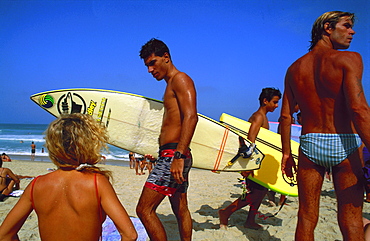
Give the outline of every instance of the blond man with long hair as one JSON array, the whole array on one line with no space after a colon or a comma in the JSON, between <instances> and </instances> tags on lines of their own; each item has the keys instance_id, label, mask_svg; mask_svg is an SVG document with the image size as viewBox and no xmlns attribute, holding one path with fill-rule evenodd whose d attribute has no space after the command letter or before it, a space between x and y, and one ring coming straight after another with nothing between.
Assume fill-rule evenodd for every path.
<instances>
[{"instance_id":1,"label":"blond man with long hair","mask_svg":"<svg viewBox=\"0 0 370 241\"><path fill-rule=\"evenodd\" d=\"M310 51L292 64L287 71L285 79L285 88L281 113L281 131L283 155L282 164L282 171L291 177L294 165L290 145L291 120L295 105L298 104L302 114L302 134L300 138L300 149L298 167L298 178L299 206L297 227L295 236L295 240L314 240L314 230L318 221L320 196L325 170L331 167L338 207L338 222L344 240L364 240L364 235L362 217L362 209L364 188L361 157L362 150L361 146L362 140L369 149L370 145L370 133L368 129L368 122L370 118L370 110L366 100L362 86L363 63L359 53L347 51L338 51L338 49L348 49L355 33L352 28L354 23L354 14L340 11L326 12L318 18L313 25Z\"/></svg>"}]
</instances>

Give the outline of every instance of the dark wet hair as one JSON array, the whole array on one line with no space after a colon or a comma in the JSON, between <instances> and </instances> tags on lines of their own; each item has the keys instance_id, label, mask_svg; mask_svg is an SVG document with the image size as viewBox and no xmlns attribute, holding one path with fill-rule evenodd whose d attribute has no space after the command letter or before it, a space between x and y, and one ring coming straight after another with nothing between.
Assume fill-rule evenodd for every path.
<instances>
[{"instance_id":1,"label":"dark wet hair","mask_svg":"<svg viewBox=\"0 0 370 241\"><path fill-rule=\"evenodd\" d=\"M140 52L140 58L145 60L147 58L153 54L154 52L155 56L163 57L162 56L167 52L171 60L171 57L169 49L166 44L163 41L153 38L152 39L142 46Z\"/></svg>"},{"instance_id":2,"label":"dark wet hair","mask_svg":"<svg viewBox=\"0 0 370 241\"><path fill-rule=\"evenodd\" d=\"M310 51L314 48L317 43L322 37L325 31L324 26L327 22L329 23L329 27L333 29L335 29L336 24L339 22L342 17L349 16L352 22L354 23L355 19L355 15L354 13L338 11L330 11L332 12L327 12L318 17L314 23L312 29L311 34L311 38L309 50Z\"/></svg>"},{"instance_id":3,"label":"dark wet hair","mask_svg":"<svg viewBox=\"0 0 370 241\"><path fill-rule=\"evenodd\" d=\"M266 99L267 101L271 101L271 100L274 96L278 96L280 100L281 96L281 93L279 89L273 88L264 88L261 93L259 97L260 106L264 105L263 104L263 100Z\"/></svg>"}]
</instances>

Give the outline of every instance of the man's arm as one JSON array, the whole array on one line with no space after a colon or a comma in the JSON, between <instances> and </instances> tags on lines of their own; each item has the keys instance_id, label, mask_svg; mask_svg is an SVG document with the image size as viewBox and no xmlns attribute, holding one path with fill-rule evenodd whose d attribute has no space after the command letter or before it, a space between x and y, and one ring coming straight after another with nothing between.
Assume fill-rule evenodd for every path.
<instances>
[{"instance_id":1,"label":"man's arm","mask_svg":"<svg viewBox=\"0 0 370 241\"><path fill-rule=\"evenodd\" d=\"M182 153L185 153L189 146L195 130L198 119L196 104L196 92L194 84L192 80L189 76L184 73L180 73L174 76L173 83L173 89L176 95L177 101L179 105L179 110L182 117L181 130L180 139L176 150ZM174 159L174 160L171 166L171 172L175 179L178 183L182 183L184 180L182 174L184 166L184 159Z\"/></svg>"},{"instance_id":2,"label":"man's arm","mask_svg":"<svg viewBox=\"0 0 370 241\"><path fill-rule=\"evenodd\" d=\"M247 139L251 141L253 143L255 143L255 141L259 132L259 131L263 124L264 118L261 113L254 113L249 120L250 123L251 121L251 125L248 132L248 136Z\"/></svg>"},{"instance_id":3,"label":"man's arm","mask_svg":"<svg viewBox=\"0 0 370 241\"><path fill-rule=\"evenodd\" d=\"M293 177L292 168L295 168L295 164L291 152L291 145L290 141L291 137L291 130L292 116L296 102L292 91L289 83L291 75L288 68L288 70L285 78L284 91L282 103L281 113L279 127L280 125L280 130L282 145L282 154L283 154L282 158L281 167L282 173L288 175L286 176Z\"/></svg>"},{"instance_id":4,"label":"man's arm","mask_svg":"<svg viewBox=\"0 0 370 241\"><path fill-rule=\"evenodd\" d=\"M362 140L365 144L367 148L370 148L370 133L368 130L368 123L370 120L370 110L363 91L362 81L363 65L361 55L355 52L343 52L344 59L343 57L342 59L344 67L344 82L343 88L346 99L347 105L352 115L352 119L355 127Z\"/></svg>"},{"instance_id":5,"label":"man's arm","mask_svg":"<svg viewBox=\"0 0 370 241\"><path fill-rule=\"evenodd\" d=\"M6 173L13 181L14 179L15 183L19 183L20 181L18 177L9 169L7 167L6 172Z\"/></svg>"}]
</instances>

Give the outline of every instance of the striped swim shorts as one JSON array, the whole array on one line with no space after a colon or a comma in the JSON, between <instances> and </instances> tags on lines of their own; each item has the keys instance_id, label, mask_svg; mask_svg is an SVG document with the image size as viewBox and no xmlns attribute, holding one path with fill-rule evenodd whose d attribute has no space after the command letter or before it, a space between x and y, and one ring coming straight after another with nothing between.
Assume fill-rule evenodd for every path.
<instances>
[{"instance_id":1,"label":"striped swim shorts","mask_svg":"<svg viewBox=\"0 0 370 241\"><path fill-rule=\"evenodd\" d=\"M184 161L184 165L183 176L185 180L182 184L178 184L175 180L171 174L170 170L177 144L178 143L170 143L161 147L160 146L159 156L156 162L156 164L149 176L144 186L162 194L171 197L175 192L186 193L189 184L188 175L192 165L192 158L190 150L184 153L187 157Z\"/></svg>"},{"instance_id":2,"label":"striped swim shorts","mask_svg":"<svg viewBox=\"0 0 370 241\"><path fill-rule=\"evenodd\" d=\"M310 160L315 163L321 166L328 168L332 167L339 164L361 146L362 142L358 134L343 134L321 133L309 133L304 135L300 136L300 148L304 155Z\"/></svg>"}]
</instances>

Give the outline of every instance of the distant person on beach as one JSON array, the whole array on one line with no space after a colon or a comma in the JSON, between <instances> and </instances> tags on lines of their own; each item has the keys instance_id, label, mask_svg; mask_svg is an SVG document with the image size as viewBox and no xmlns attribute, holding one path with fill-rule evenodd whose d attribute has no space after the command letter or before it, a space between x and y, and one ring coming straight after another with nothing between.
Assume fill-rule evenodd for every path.
<instances>
[{"instance_id":1,"label":"distant person on beach","mask_svg":"<svg viewBox=\"0 0 370 241\"><path fill-rule=\"evenodd\" d=\"M109 180L110 172L102 170L95 165L101 160L101 149L106 146L108 138L106 130L90 116L77 113L60 117L51 123L46 131L45 144L51 160L59 169L35 178L27 187L18 202L9 213L0 227L0 240L18 240L18 232L29 215L34 209L38 217L39 232L41 240L98 240L102 233L102 224L108 215L113 221L123 240L134 240L138 237L136 231L126 211L117 196Z\"/></svg>"},{"instance_id":2,"label":"distant person on beach","mask_svg":"<svg viewBox=\"0 0 370 241\"><path fill-rule=\"evenodd\" d=\"M130 169L134 169L135 167L135 154L133 152L129 152L129 161Z\"/></svg>"},{"instance_id":3,"label":"distant person on beach","mask_svg":"<svg viewBox=\"0 0 370 241\"><path fill-rule=\"evenodd\" d=\"M144 159L144 157L140 155L136 155L135 158L135 169L136 175L144 175L145 173L143 171L143 165L142 163ZM139 171L140 169L140 173Z\"/></svg>"},{"instance_id":4,"label":"distant person on beach","mask_svg":"<svg viewBox=\"0 0 370 241\"><path fill-rule=\"evenodd\" d=\"M8 168L6 168L2 167L3 162L2 160L4 159L0 159L0 199L1 203L13 190L18 190L20 187L20 182L18 177Z\"/></svg>"},{"instance_id":5,"label":"distant person on beach","mask_svg":"<svg viewBox=\"0 0 370 241\"><path fill-rule=\"evenodd\" d=\"M36 150L36 146L32 140L31 147L31 160L34 161Z\"/></svg>"},{"instance_id":6,"label":"distant person on beach","mask_svg":"<svg viewBox=\"0 0 370 241\"><path fill-rule=\"evenodd\" d=\"M364 240L364 235L362 219L362 211L364 187L361 156L362 148L360 148L362 140L369 149L370 145L370 133L367 128L370 117L370 110L365 97L362 85L363 62L359 53L346 51L337 51L349 47L355 32L352 28L354 21L354 14L340 11L323 13L315 22L312 29L312 39L309 52L292 64L287 71L285 79L285 88L281 113L281 131L283 155L282 162L282 171L288 176L292 176L292 170L296 168L292 158L290 142L290 132L291 116L294 110L294 106L298 104L302 114L302 134L300 138L300 148L297 179L299 196L299 206L297 227L295 235L296 240L314 240L314 230L318 222L320 195L326 168L332 168L332 174L338 205L338 222L344 240Z\"/></svg>"},{"instance_id":7,"label":"distant person on beach","mask_svg":"<svg viewBox=\"0 0 370 241\"><path fill-rule=\"evenodd\" d=\"M243 177L245 177L250 192L246 194L245 198L240 197L231 204L225 208L219 210L220 228L227 229L228 221L229 217L236 211L250 204L250 207L246 222L244 225L247 228L253 229L257 230L262 228L262 226L256 223L255 218L258 212L258 210L264 198L268 191L268 189L247 178L247 177L253 173L253 171L245 171L241 173ZM267 117L267 113L272 112L278 107L278 103L281 97L281 93L278 89L272 88L263 88L259 98L260 107L248 120L251 124L248 134L248 139L254 144L259 132L261 127L269 129L269 123ZM251 145L249 153L253 153L253 151L256 146L255 145Z\"/></svg>"},{"instance_id":8,"label":"distant person on beach","mask_svg":"<svg viewBox=\"0 0 370 241\"><path fill-rule=\"evenodd\" d=\"M145 157L148 162L147 163L147 168L150 174L151 170L152 172L153 167L155 164L155 160L156 160L152 155L148 154L146 154Z\"/></svg>"},{"instance_id":9,"label":"distant person on beach","mask_svg":"<svg viewBox=\"0 0 370 241\"><path fill-rule=\"evenodd\" d=\"M11 158L5 153L2 153L1 158L3 163L4 162L11 162Z\"/></svg>"},{"instance_id":10,"label":"distant person on beach","mask_svg":"<svg viewBox=\"0 0 370 241\"><path fill-rule=\"evenodd\" d=\"M156 214L156 209L166 196L169 197L172 209L177 219L179 230L181 240L191 240L192 234L192 219L188 209L187 190L189 181L188 176L192 163L192 158L189 146L198 120L196 104L196 90L192 79L185 72L180 72L173 64L171 59L170 52L166 44L159 40L153 38L141 47L140 56L144 61L149 73L158 81L164 79L167 85L163 98L164 110L165 108L159 140L160 147L159 157L154 168L148 177L144 187L136 209L138 215L144 225L151 240L158 240L163 241L168 239L164 228L160 220Z\"/></svg>"},{"instance_id":11,"label":"distant person on beach","mask_svg":"<svg viewBox=\"0 0 370 241\"><path fill-rule=\"evenodd\" d=\"M147 169L147 164L148 164L146 155L144 155L141 159L140 169L141 171L141 175L144 175L145 174L144 171L145 170Z\"/></svg>"}]
</instances>

